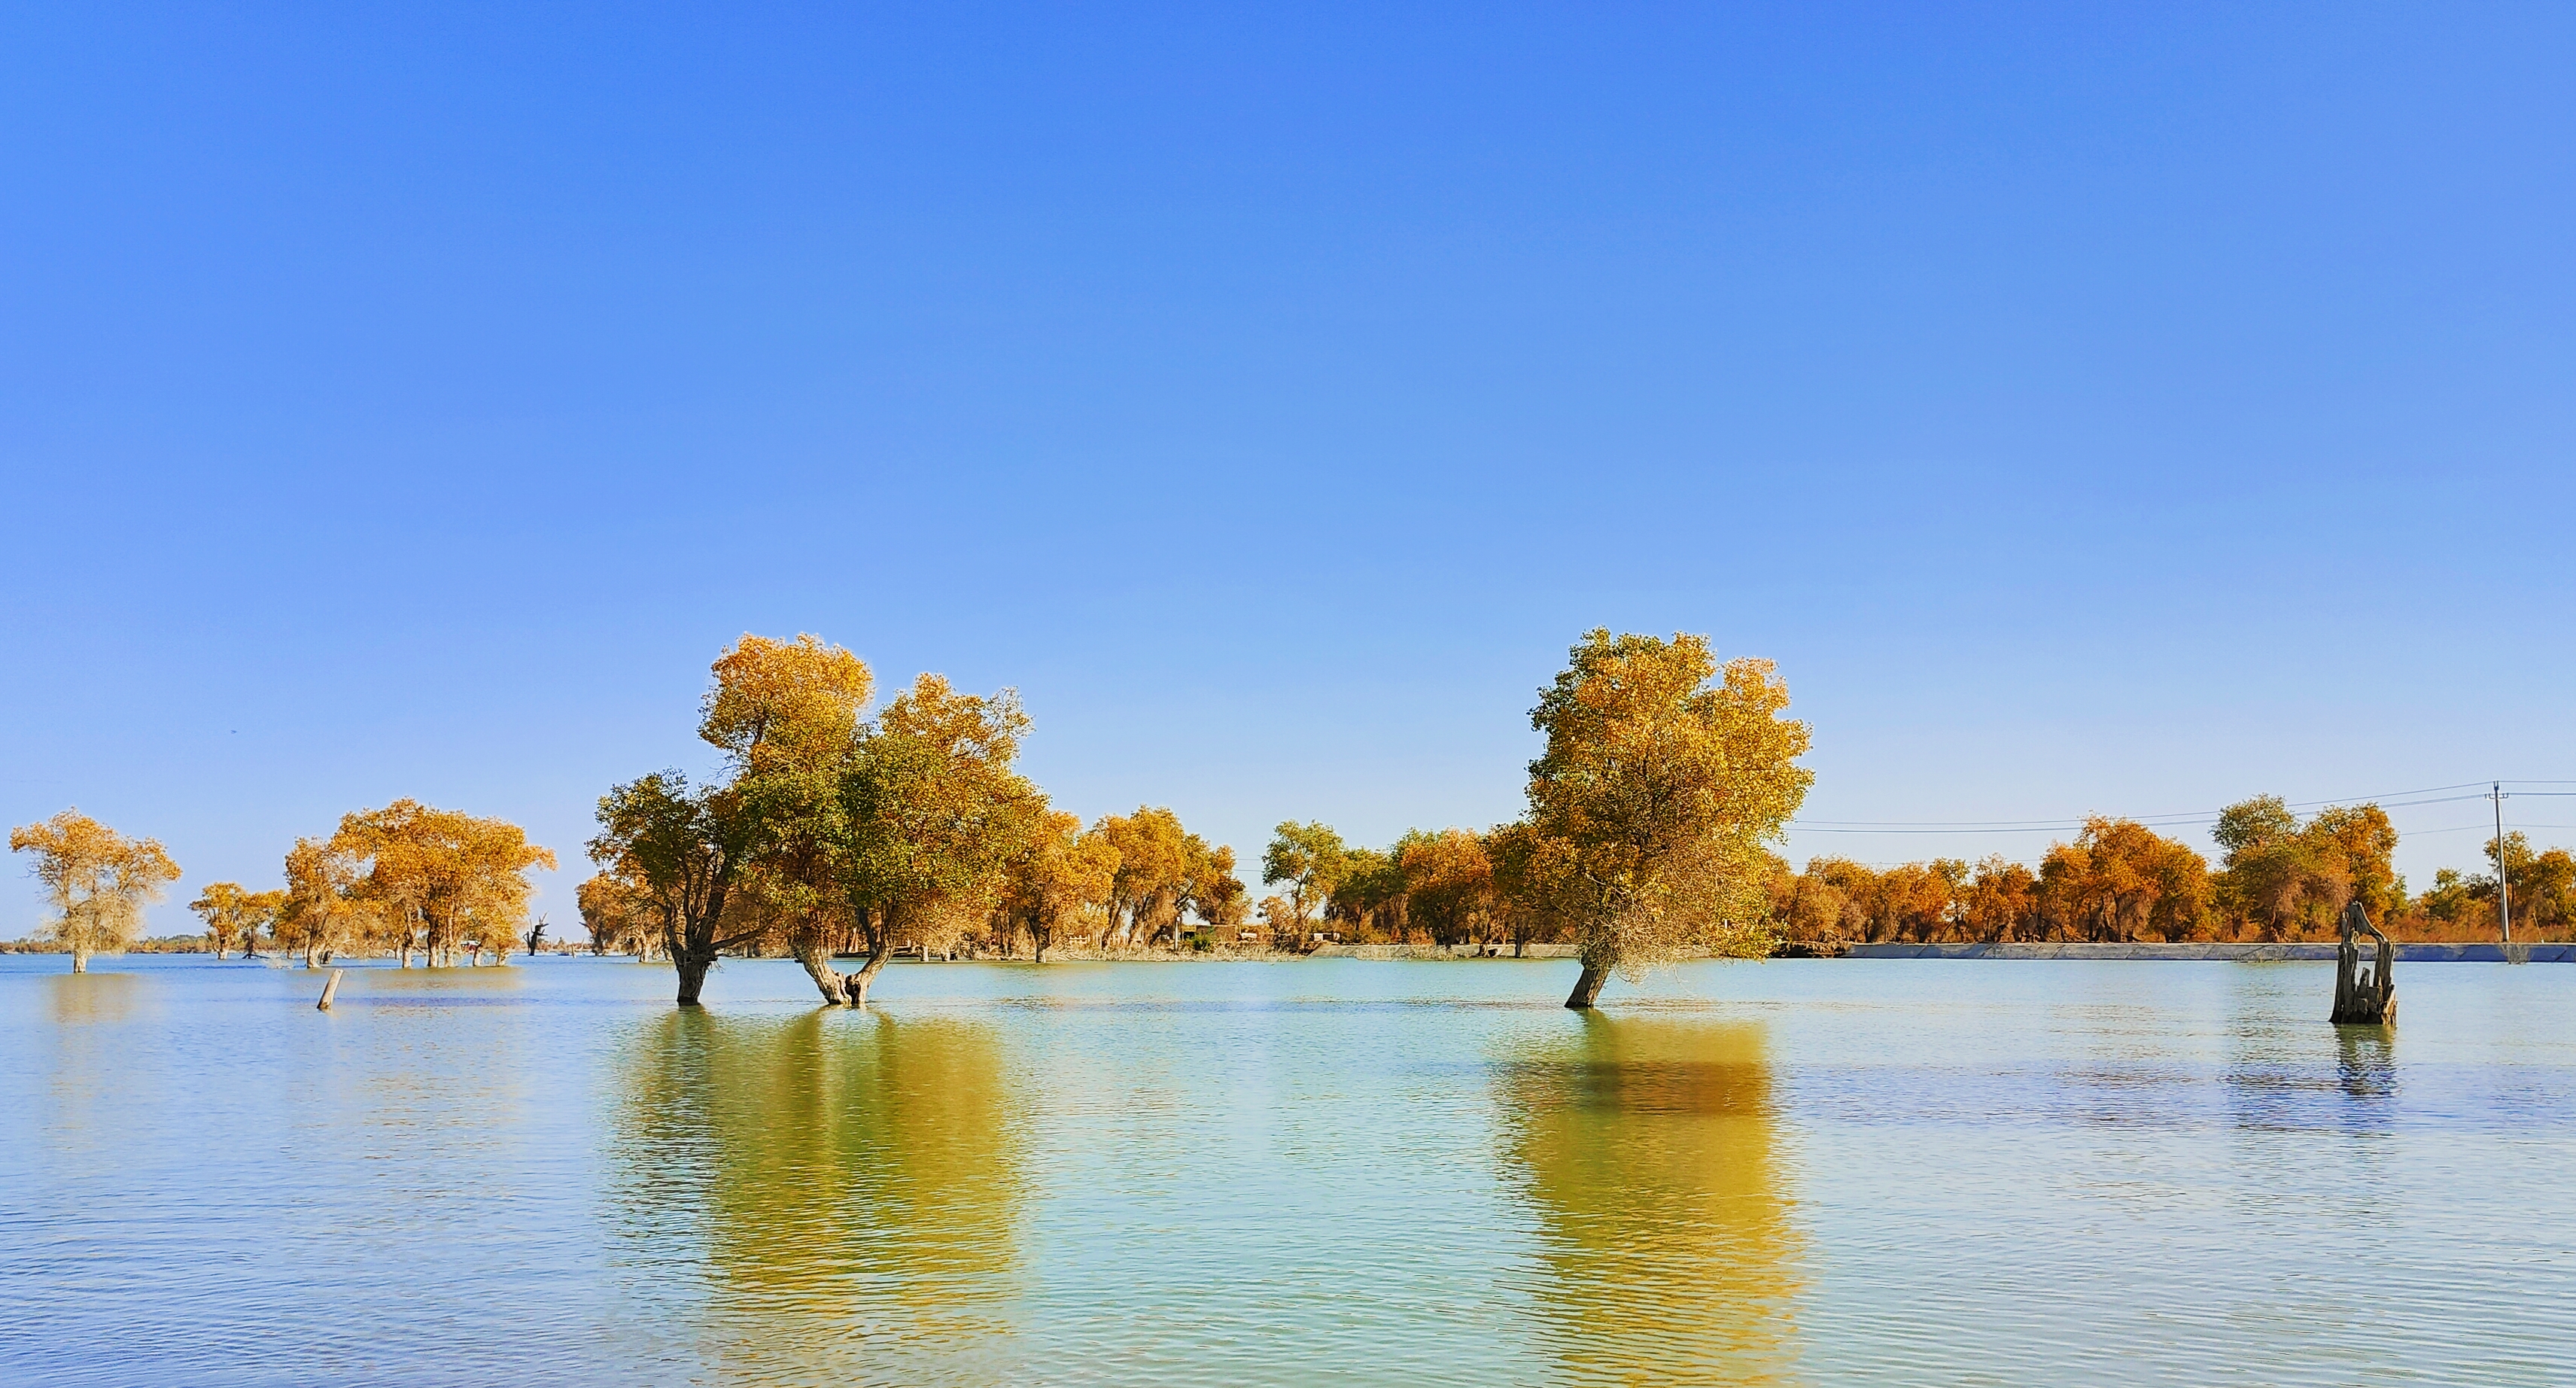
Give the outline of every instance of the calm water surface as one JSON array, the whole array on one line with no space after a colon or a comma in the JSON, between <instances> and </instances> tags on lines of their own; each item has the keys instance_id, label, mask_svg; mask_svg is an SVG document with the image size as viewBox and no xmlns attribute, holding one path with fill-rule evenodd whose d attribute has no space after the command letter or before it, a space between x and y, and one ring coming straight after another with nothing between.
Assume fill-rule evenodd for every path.
<instances>
[{"instance_id":1,"label":"calm water surface","mask_svg":"<svg viewBox=\"0 0 2576 1388\"><path fill-rule=\"evenodd\" d=\"M2428 965L2401 972L2404 1025L2388 1040L2326 1027L2326 965L1789 961L1673 969L1586 1019L1560 1009L1570 963L897 966L868 1012L822 1012L793 964L726 964L702 1014L677 1013L666 968L555 958L492 971L352 970L332 1014L314 1011L317 976L253 964L108 959L78 978L57 958L0 959L0 1383L1320 1383L2571 1384L2576 1365L2576 967Z\"/></svg>"}]
</instances>

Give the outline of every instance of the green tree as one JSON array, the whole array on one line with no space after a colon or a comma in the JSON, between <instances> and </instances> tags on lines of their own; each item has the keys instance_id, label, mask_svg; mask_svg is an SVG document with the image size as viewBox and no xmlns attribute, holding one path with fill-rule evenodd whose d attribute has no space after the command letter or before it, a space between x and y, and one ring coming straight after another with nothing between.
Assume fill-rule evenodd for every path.
<instances>
[{"instance_id":1,"label":"green tree","mask_svg":"<svg viewBox=\"0 0 2576 1388\"><path fill-rule=\"evenodd\" d=\"M1351 925L1357 939L1405 941L1410 935L1409 898L1406 877L1399 860L1406 845L1424 836L1413 830L1391 852L1356 846L1345 850L1325 908L1328 918ZM1283 947L1295 947L1303 935L1292 923L1283 939ZM1293 913L1282 912L1283 921Z\"/></svg>"},{"instance_id":2,"label":"green tree","mask_svg":"<svg viewBox=\"0 0 2576 1388\"><path fill-rule=\"evenodd\" d=\"M1293 937L1283 947L1300 946L1311 929L1317 911L1331 900L1333 890L1349 869L1349 851L1338 832L1319 822L1299 823L1284 821L1274 829L1274 836L1263 857L1263 881L1266 886L1284 886L1287 915L1273 933Z\"/></svg>"},{"instance_id":3,"label":"green tree","mask_svg":"<svg viewBox=\"0 0 2576 1388\"><path fill-rule=\"evenodd\" d=\"M864 1005L869 986L898 943L944 917L987 918L1003 893L1009 866L1044 828L1045 798L1012 768L1027 721L1012 690L988 697L959 694L940 676L925 674L891 703L841 773L836 812L820 827L867 952L861 969L842 980L848 1003Z\"/></svg>"},{"instance_id":4,"label":"green tree","mask_svg":"<svg viewBox=\"0 0 2576 1388\"><path fill-rule=\"evenodd\" d=\"M764 826L729 789L690 786L681 772L664 770L615 787L600 800L596 815L601 831L589 844L589 855L611 875L640 893L661 933L663 948L678 972L678 1006L699 1006L705 977L722 953L759 938L768 924L727 910L740 873L756 851Z\"/></svg>"},{"instance_id":5,"label":"green tree","mask_svg":"<svg viewBox=\"0 0 2576 1388\"><path fill-rule=\"evenodd\" d=\"M1778 837L1812 782L1812 773L1794 764L1811 742L1807 725L1783 718L1789 694L1768 660L1737 659L1719 669L1704 637L1679 633L1669 641L1596 629L1572 649L1569 664L1530 715L1546 741L1544 754L1530 764L1528 795L1545 871L1580 946L1584 968L1566 1005L1589 1009L1612 971L1633 976L1695 936L1713 935L1740 948L1755 942L1730 926L1763 919L1764 843Z\"/></svg>"}]
</instances>

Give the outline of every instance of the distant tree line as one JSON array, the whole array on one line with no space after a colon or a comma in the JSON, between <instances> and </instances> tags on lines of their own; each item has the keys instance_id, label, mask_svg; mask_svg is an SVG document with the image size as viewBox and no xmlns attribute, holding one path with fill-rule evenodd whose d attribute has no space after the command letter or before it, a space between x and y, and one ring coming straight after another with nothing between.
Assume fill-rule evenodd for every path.
<instances>
[{"instance_id":1,"label":"distant tree line","mask_svg":"<svg viewBox=\"0 0 2576 1388\"><path fill-rule=\"evenodd\" d=\"M2211 831L2222 856L2215 868L2198 850L2129 819L2091 817L2072 841L2052 844L2036 870L1998 855L1974 863L1944 858L1880 868L1834 857L1812 858L1801 872L1774 858L1767 885L1771 922L1793 949L1854 942L2169 941L2289 941L2333 934L2346 903L2358 900L2381 927L2402 938L2475 938L2497 929L2497 844L2487 844L2488 872L2474 876L2441 869L2429 890L2413 896L2392 861L2400 836L2378 805L2329 806L2302 821L2277 795L2239 801L2222 812ZM2518 831L2502 843L2517 939L2576 934L2576 858L2561 848L2535 853Z\"/></svg>"}]
</instances>

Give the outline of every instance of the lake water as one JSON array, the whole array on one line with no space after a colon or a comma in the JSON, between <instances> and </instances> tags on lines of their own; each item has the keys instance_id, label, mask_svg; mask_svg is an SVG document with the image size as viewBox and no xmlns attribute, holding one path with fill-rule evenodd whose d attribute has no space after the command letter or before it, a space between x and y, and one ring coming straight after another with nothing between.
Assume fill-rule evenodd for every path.
<instances>
[{"instance_id":1,"label":"lake water","mask_svg":"<svg viewBox=\"0 0 2576 1388\"><path fill-rule=\"evenodd\" d=\"M1597 1018L1563 1011L1571 963L896 965L867 1012L823 1011L793 964L726 963L701 1014L674 1010L667 968L547 958L497 971L352 969L331 1014L314 1011L319 976L255 965L111 958L76 978L59 958L0 959L0 1381L12 1384L999 1383L2570 1384L2576 1373L2576 967L2454 964L2401 969L2402 1024L2390 1039L2329 1028L2330 965L1825 961L1690 964L1610 991Z\"/></svg>"}]
</instances>

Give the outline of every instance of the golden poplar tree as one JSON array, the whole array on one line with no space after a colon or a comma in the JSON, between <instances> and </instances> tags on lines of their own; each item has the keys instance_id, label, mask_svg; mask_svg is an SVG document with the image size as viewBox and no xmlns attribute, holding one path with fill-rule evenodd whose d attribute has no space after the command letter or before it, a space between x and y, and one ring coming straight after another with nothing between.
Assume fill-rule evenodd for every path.
<instances>
[{"instance_id":1,"label":"golden poplar tree","mask_svg":"<svg viewBox=\"0 0 2576 1388\"><path fill-rule=\"evenodd\" d=\"M1769 660L1736 659L1719 668L1704 637L1678 633L1669 641L1596 629L1572 649L1570 661L1530 716L1546 740L1545 753L1531 764L1528 795L1542 872L1581 948L1583 970L1567 1006L1589 1009L1611 971L1632 977L1695 938L1751 949L1756 923L1766 917L1764 843L1777 837L1812 783L1812 773L1794 764L1811 743L1807 725L1782 717L1790 698Z\"/></svg>"},{"instance_id":2,"label":"golden poplar tree","mask_svg":"<svg viewBox=\"0 0 2576 1388\"><path fill-rule=\"evenodd\" d=\"M73 972L85 972L92 953L120 953L140 934L143 906L159 898L182 873L156 839L130 839L72 808L40 823L12 828L10 850L32 855L32 871L45 888L52 914L44 927L46 937L71 952Z\"/></svg>"}]
</instances>

